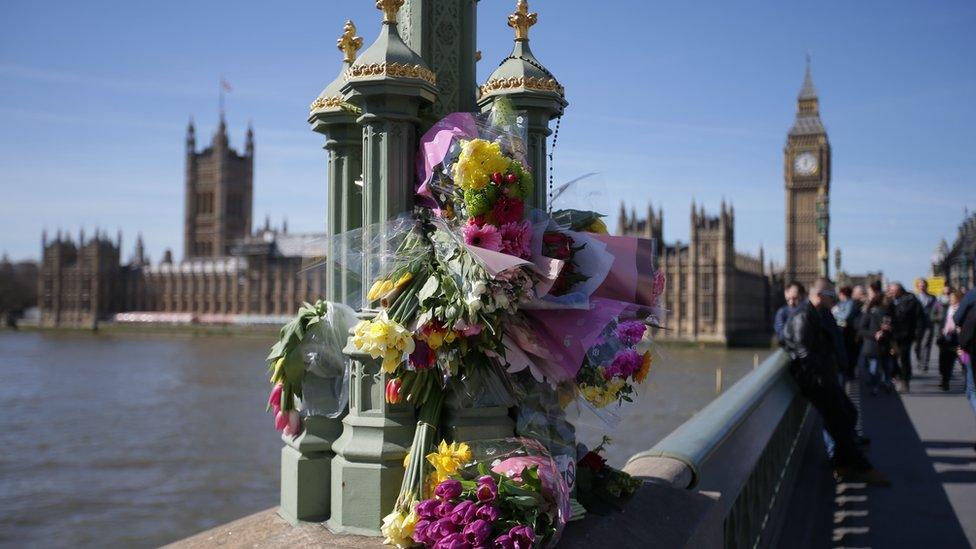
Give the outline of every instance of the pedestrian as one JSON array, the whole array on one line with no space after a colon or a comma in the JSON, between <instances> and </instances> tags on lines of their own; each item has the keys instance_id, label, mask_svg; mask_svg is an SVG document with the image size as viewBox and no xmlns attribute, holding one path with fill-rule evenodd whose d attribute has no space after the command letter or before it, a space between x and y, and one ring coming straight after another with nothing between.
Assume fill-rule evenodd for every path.
<instances>
[{"instance_id":1,"label":"pedestrian","mask_svg":"<svg viewBox=\"0 0 976 549\"><path fill-rule=\"evenodd\" d=\"M786 287L784 291L785 304L780 307L777 311L774 318L774 329L776 338L779 345L783 345L783 332L787 322L805 298L805 289L803 285L796 281L791 281Z\"/></svg>"},{"instance_id":2,"label":"pedestrian","mask_svg":"<svg viewBox=\"0 0 976 549\"><path fill-rule=\"evenodd\" d=\"M902 284L896 282L888 285L888 296L891 304L892 314L894 352L897 358L899 374L904 392L909 392L912 373L911 351L913 342L917 339L922 322L922 315L921 306L917 298L912 294L907 292Z\"/></svg>"},{"instance_id":3,"label":"pedestrian","mask_svg":"<svg viewBox=\"0 0 976 549\"><path fill-rule=\"evenodd\" d=\"M836 325L830 326L824 321L835 299L833 286L828 279L818 279L811 287L807 301L801 304L789 319L784 329L783 343L791 359L789 368L802 394L822 416L825 427L836 444L833 463L837 476L849 481L881 485L891 484L886 476L873 467L857 446L855 428L857 417L857 411L838 383L836 364L837 357L835 339L832 330L836 331Z\"/></svg>"},{"instance_id":4,"label":"pedestrian","mask_svg":"<svg viewBox=\"0 0 976 549\"><path fill-rule=\"evenodd\" d=\"M944 391L948 391L950 378L957 358L958 340L958 330L953 317L958 309L961 297L958 292L950 291L948 306L945 311L944 320L936 340L939 351L939 369L941 377L940 388Z\"/></svg>"},{"instance_id":5,"label":"pedestrian","mask_svg":"<svg viewBox=\"0 0 976 549\"><path fill-rule=\"evenodd\" d=\"M976 415L976 376L973 371L976 366L976 330L976 286L967 292L960 302L958 308L952 316L953 321L957 327L958 342L957 355L964 368L966 376L966 395L971 407Z\"/></svg>"},{"instance_id":6,"label":"pedestrian","mask_svg":"<svg viewBox=\"0 0 976 549\"><path fill-rule=\"evenodd\" d=\"M859 320L859 330L862 342L861 353L864 358L869 375L869 385L872 395L877 395L881 386L887 391L891 392L891 338L892 328L888 305L885 297L882 293L880 283L870 285L868 302L864 306L862 314Z\"/></svg>"},{"instance_id":7,"label":"pedestrian","mask_svg":"<svg viewBox=\"0 0 976 549\"><path fill-rule=\"evenodd\" d=\"M845 363L841 365L840 371L843 376L844 381L851 380L856 377L856 369L859 353L859 326L862 304L853 298L853 288L849 286L844 286L838 289L839 301L831 310L837 325L840 330L846 357Z\"/></svg>"},{"instance_id":8,"label":"pedestrian","mask_svg":"<svg viewBox=\"0 0 976 549\"><path fill-rule=\"evenodd\" d=\"M939 315L939 303L937 298L929 293L927 280L919 277L916 281L916 290L915 297L919 302L922 311L918 336L915 347L915 359L923 371L928 371L931 355L931 350L935 335L938 331L939 325L935 324Z\"/></svg>"}]
</instances>

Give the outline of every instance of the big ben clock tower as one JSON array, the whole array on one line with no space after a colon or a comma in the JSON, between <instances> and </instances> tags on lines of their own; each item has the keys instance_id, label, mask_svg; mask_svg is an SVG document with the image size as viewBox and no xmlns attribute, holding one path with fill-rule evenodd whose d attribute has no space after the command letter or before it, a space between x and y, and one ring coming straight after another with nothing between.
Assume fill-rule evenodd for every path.
<instances>
[{"instance_id":1,"label":"big ben clock tower","mask_svg":"<svg viewBox=\"0 0 976 549\"><path fill-rule=\"evenodd\" d=\"M798 96L796 117L790 130L785 148L786 228L786 281L796 280L807 286L820 276L829 276L829 196L831 152L826 132L819 115L818 95L812 81L808 56L804 82Z\"/></svg>"}]
</instances>

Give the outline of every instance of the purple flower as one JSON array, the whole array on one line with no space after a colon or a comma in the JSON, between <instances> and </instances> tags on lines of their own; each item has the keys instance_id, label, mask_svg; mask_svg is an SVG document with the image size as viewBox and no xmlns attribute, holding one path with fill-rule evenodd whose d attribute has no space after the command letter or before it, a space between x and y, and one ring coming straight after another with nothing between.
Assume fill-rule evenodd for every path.
<instances>
[{"instance_id":1,"label":"purple flower","mask_svg":"<svg viewBox=\"0 0 976 549\"><path fill-rule=\"evenodd\" d=\"M526 525L513 527L508 533L509 537L513 540L515 549L531 549L535 541L535 533L532 527Z\"/></svg>"},{"instance_id":2,"label":"purple flower","mask_svg":"<svg viewBox=\"0 0 976 549\"><path fill-rule=\"evenodd\" d=\"M515 543L508 534L502 534L495 539L493 543L493 549L515 549Z\"/></svg>"},{"instance_id":3,"label":"purple flower","mask_svg":"<svg viewBox=\"0 0 976 549\"><path fill-rule=\"evenodd\" d=\"M451 514L450 517L455 523L462 526L470 523L474 518L477 511L477 508L474 502L469 500L464 500L457 504Z\"/></svg>"},{"instance_id":4,"label":"purple flower","mask_svg":"<svg viewBox=\"0 0 976 549\"><path fill-rule=\"evenodd\" d=\"M490 522L494 522L498 519L499 513L497 508L492 505L488 504L484 504L479 507L476 513L476 518L484 520Z\"/></svg>"},{"instance_id":5,"label":"purple flower","mask_svg":"<svg viewBox=\"0 0 976 549\"><path fill-rule=\"evenodd\" d=\"M423 340L414 339L415 348L408 358L410 365L417 370L425 370L431 368L436 360L437 356L436 352Z\"/></svg>"},{"instance_id":6,"label":"purple flower","mask_svg":"<svg viewBox=\"0 0 976 549\"><path fill-rule=\"evenodd\" d=\"M434 519L438 518L437 509L441 502L436 499L429 499L421 502L417 505L416 512L420 518L429 519Z\"/></svg>"},{"instance_id":7,"label":"purple flower","mask_svg":"<svg viewBox=\"0 0 976 549\"><path fill-rule=\"evenodd\" d=\"M454 508L454 504L449 501L440 502L435 511L435 516L438 518L442 518L450 515Z\"/></svg>"},{"instance_id":8,"label":"purple flower","mask_svg":"<svg viewBox=\"0 0 976 549\"><path fill-rule=\"evenodd\" d=\"M434 549L471 549L472 546L466 541L464 536L460 533L455 533L444 537L437 541L434 545Z\"/></svg>"},{"instance_id":9,"label":"purple flower","mask_svg":"<svg viewBox=\"0 0 976 549\"><path fill-rule=\"evenodd\" d=\"M458 497L462 491L461 483L457 480L453 479L447 479L440 483L435 489L435 495L442 500L450 500Z\"/></svg>"},{"instance_id":10,"label":"purple flower","mask_svg":"<svg viewBox=\"0 0 976 549\"><path fill-rule=\"evenodd\" d=\"M493 251L500 251L502 244L502 239L501 235L495 226L486 224L484 226L468 225L462 229L466 244L487 249Z\"/></svg>"},{"instance_id":11,"label":"purple flower","mask_svg":"<svg viewBox=\"0 0 976 549\"><path fill-rule=\"evenodd\" d=\"M462 533L466 541L472 545L477 546L483 544L489 537L492 531L492 527L490 523L484 520L479 519L473 521L465 527Z\"/></svg>"},{"instance_id":12,"label":"purple flower","mask_svg":"<svg viewBox=\"0 0 976 549\"><path fill-rule=\"evenodd\" d=\"M645 324L639 321L632 320L630 321L622 322L616 327L615 334L625 345L633 345L641 340L647 328Z\"/></svg>"},{"instance_id":13,"label":"purple flower","mask_svg":"<svg viewBox=\"0 0 976 549\"><path fill-rule=\"evenodd\" d=\"M610 367L607 371L612 372L620 377L626 378L631 376L635 372L639 371L643 363L643 359L642 355L631 349L618 351Z\"/></svg>"},{"instance_id":14,"label":"purple flower","mask_svg":"<svg viewBox=\"0 0 976 549\"><path fill-rule=\"evenodd\" d=\"M495 500L498 494L498 488L493 478L489 475L486 475L479 478L477 482L477 497L480 503L489 503Z\"/></svg>"},{"instance_id":15,"label":"purple flower","mask_svg":"<svg viewBox=\"0 0 976 549\"><path fill-rule=\"evenodd\" d=\"M433 522L425 518L421 518L416 523L411 537L416 543L427 544L431 541L427 536L427 532L432 523Z\"/></svg>"},{"instance_id":16,"label":"purple flower","mask_svg":"<svg viewBox=\"0 0 976 549\"><path fill-rule=\"evenodd\" d=\"M451 534L458 533L460 529L458 525L452 522L450 518L446 517L428 525L425 535L430 542L436 542Z\"/></svg>"}]
</instances>

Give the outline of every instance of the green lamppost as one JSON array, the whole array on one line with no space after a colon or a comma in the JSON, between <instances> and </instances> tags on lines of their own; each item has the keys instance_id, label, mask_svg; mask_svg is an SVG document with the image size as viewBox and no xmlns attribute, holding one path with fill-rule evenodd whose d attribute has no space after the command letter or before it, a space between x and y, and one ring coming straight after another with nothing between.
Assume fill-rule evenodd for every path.
<instances>
[{"instance_id":1,"label":"green lamppost","mask_svg":"<svg viewBox=\"0 0 976 549\"><path fill-rule=\"evenodd\" d=\"M286 446L282 448L280 502L279 513L287 520L293 523L300 521L323 521L330 516L330 480L333 456L332 445L342 431L341 416L337 418L309 415L304 420L302 433L297 437L282 435ZM342 73L329 84L310 106L309 122L313 130L327 136L325 148L328 152L329 195L328 237L361 225L361 197L355 182L361 169L360 127L356 121L357 115L343 99L341 92L342 78ZM327 299L340 302L350 292L356 292L356 282L331 262L327 267ZM344 70L351 65L363 40L355 35L355 25L348 20L336 45L344 53ZM329 260L342 251L332 248L331 240L326 252ZM316 383L317 376L310 374L306 377L306 384ZM321 384L330 383L324 379L318 379Z\"/></svg>"},{"instance_id":2,"label":"green lamppost","mask_svg":"<svg viewBox=\"0 0 976 549\"><path fill-rule=\"evenodd\" d=\"M358 122L358 109L344 99L342 91L344 74L355 61L357 52L362 46L363 39L356 35L356 28L352 21L347 21L336 46L343 52L343 65L339 75L326 87L310 106L309 122L313 130L326 136L325 149L328 154L328 168L329 180L328 193L327 262L326 297L328 301L340 301L357 307L360 302L350 303L351 299L361 293L361 282L347 270L340 267L334 259L347 251L341 242L336 241L335 236L362 226L362 191L356 183L362 171L362 129Z\"/></svg>"},{"instance_id":3,"label":"green lamppost","mask_svg":"<svg viewBox=\"0 0 976 549\"><path fill-rule=\"evenodd\" d=\"M413 209L414 171L419 107L433 102L436 93L435 76L420 56L406 45L397 32L397 13L405 0L377 0L376 5L385 15L379 37L344 72L343 98L362 110L357 121L362 127L363 161L363 243L387 243L378 225ZM351 361L349 412L343 420L343 433L333 445L336 455L332 464L332 506L328 527L334 531L379 536L382 517L393 508L404 472L403 460L412 437L415 421L413 407L407 403L392 405L385 402L384 392L387 375L381 371L379 360L358 351L351 341L344 351ZM371 257L365 257L362 274L367 281L380 272L381 265ZM372 312L364 310L361 318L371 318Z\"/></svg>"},{"instance_id":4,"label":"green lamppost","mask_svg":"<svg viewBox=\"0 0 976 549\"><path fill-rule=\"evenodd\" d=\"M515 12L508 17L508 25L515 30L515 44L512 52L480 88L479 106L485 111L490 110L495 100L501 97L509 98L516 110L525 112L528 118L528 159L536 185L532 205L541 209L547 208L547 166L546 141L551 132L549 122L560 115L568 104L564 97L564 88L548 70L536 58L529 47L529 28L537 23L538 14L529 12L527 0L518 0Z\"/></svg>"}]
</instances>

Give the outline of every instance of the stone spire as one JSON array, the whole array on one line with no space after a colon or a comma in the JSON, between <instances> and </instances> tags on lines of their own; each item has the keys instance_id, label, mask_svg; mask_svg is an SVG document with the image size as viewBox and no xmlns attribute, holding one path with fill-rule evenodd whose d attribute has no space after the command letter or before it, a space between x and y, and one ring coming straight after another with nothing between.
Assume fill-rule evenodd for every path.
<instances>
[{"instance_id":1,"label":"stone spire","mask_svg":"<svg viewBox=\"0 0 976 549\"><path fill-rule=\"evenodd\" d=\"M245 152L246 156L253 157L254 151L254 134L252 122L249 121L246 135L246 139Z\"/></svg>"},{"instance_id":2,"label":"stone spire","mask_svg":"<svg viewBox=\"0 0 976 549\"><path fill-rule=\"evenodd\" d=\"M186 138L186 148L188 153L192 153L195 152L195 129L194 122L192 116L191 116L188 124Z\"/></svg>"},{"instance_id":3,"label":"stone spire","mask_svg":"<svg viewBox=\"0 0 976 549\"><path fill-rule=\"evenodd\" d=\"M825 129L819 115L819 99L812 80L810 65L810 57L808 53L807 57L804 81L797 98L797 115L788 135L813 135L825 133Z\"/></svg>"},{"instance_id":4,"label":"stone spire","mask_svg":"<svg viewBox=\"0 0 976 549\"><path fill-rule=\"evenodd\" d=\"M807 53L806 60L805 77L802 86L798 95L798 100L802 100L817 99L817 92L812 80L811 69L811 55Z\"/></svg>"}]
</instances>

